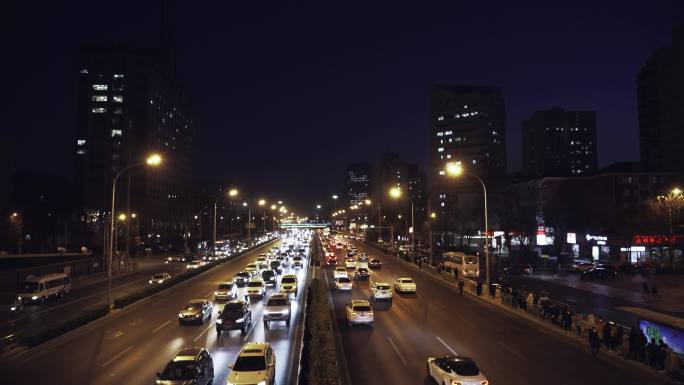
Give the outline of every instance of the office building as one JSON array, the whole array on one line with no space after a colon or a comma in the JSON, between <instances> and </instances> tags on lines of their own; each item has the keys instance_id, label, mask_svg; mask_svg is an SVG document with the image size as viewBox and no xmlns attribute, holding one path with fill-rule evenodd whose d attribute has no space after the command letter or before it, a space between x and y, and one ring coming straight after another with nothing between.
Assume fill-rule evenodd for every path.
<instances>
[{"instance_id":1,"label":"office building","mask_svg":"<svg viewBox=\"0 0 684 385\"><path fill-rule=\"evenodd\" d=\"M557 106L551 109L534 112L531 118L522 123L522 142L523 172L529 175L540 176L577 176L590 174L596 172L597 164L596 115L594 111L567 111Z\"/></svg>"},{"instance_id":2,"label":"office building","mask_svg":"<svg viewBox=\"0 0 684 385\"><path fill-rule=\"evenodd\" d=\"M112 183L115 174L127 167L144 161L147 155L153 152L160 152L164 158L163 166L156 168L140 167L126 172L117 183L117 212L138 212L141 226L148 237L161 238L162 234L181 234L188 199L192 185L193 139L195 132L192 102L180 87L173 71L174 66L168 49L136 48L123 45L109 46L90 46L82 48L78 94L78 126L75 140L76 172L76 185L82 207L86 212L102 214L110 211Z\"/></svg>"},{"instance_id":3,"label":"office building","mask_svg":"<svg viewBox=\"0 0 684 385\"><path fill-rule=\"evenodd\" d=\"M653 53L637 76L637 92L639 127L640 152L641 162L647 169L684 172L684 111L682 107L684 98L684 28L680 27L675 30L671 42Z\"/></svg>"},{"instance_id":4,"label":"office building","mask_svg":"<svg viewBox=\"0 0 684 385\"><path fill-rule=\"evenodd\" d=\"M491 187L495 187L506 173L506 136L504 99L500 87L454 86L432 86L430 92L429 108L430 164L428 179L431 193L430 202L433 211L443 219L456 211L459 193L474 195L470 198L481 200L481 187L474 178L454 178L447 175L446 164L452 162L462 165L464 170L481 178ZM461 200L469 198L462 195Z\"/></svg>"}]
</instances>

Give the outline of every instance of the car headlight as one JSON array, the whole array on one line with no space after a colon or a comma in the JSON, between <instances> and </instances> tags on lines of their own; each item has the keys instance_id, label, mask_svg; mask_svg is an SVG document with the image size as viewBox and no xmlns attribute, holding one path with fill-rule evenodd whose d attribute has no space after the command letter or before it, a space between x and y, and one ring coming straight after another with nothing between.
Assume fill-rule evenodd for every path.
<instances>
[{"instance_id":1,"label":"car headlight","mask_svg":"<svg viewBox=\"0 0 684 385\"><path fill-rule=\"evenodd\" d=\"M151 284L154 282L151 280L147 281Z\"/></svg>"},{"instance_id":2,"label":"car headlight","mask_svg":"<svg viewBox=\"0 0 684 385\"><path fill-rule=\"evenodd\" d=\"M242 318L237 319L233 322L237 323L241 323L244 322L245 318L243 316Z\"/></svg>"},{"instance_id":3,"label":"car headlight","mask_svg":"<svg viewBox=\"0 0 684 385\"><path fill-rule=\"evenodd\" d=\"M217 318L219 319L216 319L216 323L218 324L222 324L223 320L221 318Z\"/></svg>"},{"instance_id":4,"label":"car headlight","mask_svg":"<svg viewBox=\"0 0 684 385\"><path fill-rule=\"evenodd\" d=\"M214 295L218 295L219 294L216 290L214 293Z\"/></svg>"},{"instance_id":5,"label":"car headlight","mask_svg":"<svg viewBox=\"0 0 684 385\"><path fill-rule=\"evenodd\" d=\"M183 318L183 314L181 313L179 313L178 316L179 318Z\"/></svg>"},{"instance_id":6,"label":"car headlight","mask_svg":"<svg viewBox=\"0 0 684 385\"><path fill-rule=\"evenodd\" d=\"M16 298L20 301L23 299L21 298L23 297L19 296Z\"/></svg>"},{"instance_id":7,"label":"car headlight","mask_svg":"<svg viewBox=\"0 0 684 385\"><path fill-rule=\"evenodd\" d=\"M32 298L31 296L32 300L36 300L40 297L36 296L32 296Z\"/></svg>"}]
</instances>

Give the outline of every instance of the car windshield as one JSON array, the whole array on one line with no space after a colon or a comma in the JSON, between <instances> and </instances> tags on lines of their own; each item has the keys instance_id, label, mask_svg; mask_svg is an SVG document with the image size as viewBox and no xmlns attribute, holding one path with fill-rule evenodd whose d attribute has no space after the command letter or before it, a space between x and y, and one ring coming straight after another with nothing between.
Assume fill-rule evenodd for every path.
<instances>
[{"instance_id":1,"label":"car windshield","mask_svg":"<svg viewBox=\"0 0 684 385\"><path fill-rule=\"evenodd\" d=\"M479 374L479 370L474 362L466 361L462 361L450 360L446 362L446 367L448 371L453 372L459 375L464 376L475 376Z\"/></svg>"},{"instance_id":2,"label":"car windshield","mask_svg":"<svg viewBox=\"0 0 684 385\"><path fill-rule=\"evenodd\" d=\"M170 362L163 371L161 375L161 379L170 381L181 380L185 380L194 379L197 373L197 367L194 361L178 361L174 362Z\"/></svg>"},{"instance_id":3,"label":"car windshield","mask_svg":"<svg viewBox=\"0 0 684 385\"><path fill-rule=\"evenodd\" d=\"M163 279L164 277L164 275L160 274L156 275L154 275L153 278L156 279Z\"/></svg>"},{"instance_id":4,"label":"car windshield","mask_svg":"<svg viewBox=\"0 0 684 385\"><path fill-rule=\"evenodd\" d=\"M474 264L478 262L478 258L474 256L466 256L465 258L465 262L468 264Z\"/></svg>"},{"instance_id":5,"label":"car windshield","mask_svg":"<svg viewBox=\"0 0 684 385\"><path fill-rule=\"evenodd\" d=\"M259 281L252 281L247 284L248 287L261 287L262 285L263 284Z\"/></svg>"},{"instance_id":6,"label":"car windshield","mask_svg":"<svg viewBox=\"0 0 684 385\"><path fill-rule=\"evenodd\" d=\"M230 290L232 288L232 284L220 284L218 287L219 290Z\"/></svg>"},{"instance_id":7,"label":"car windshield","mask_svg":"<svg viewBox=\"0 0 684 385\"><path fill-rule=\"evenodd\" d=\"M387 285L377 285L376 288L378 290L388 290L391 288Z\"/></svg>"},{"instance_id":8,"label":"car windshield","mask_svg":"<svg viewBox=\"0 0 684 385\"><path fill-rule=\"evenodd\" d=\"M364 305L357 305L353 307L354 312L355 311L362 312L367 312L371 311L371 310L370 306Z\"/></svg>"},{"instance_id":9,"label":"car windshield","mask_svg":"<svg viewBox=\"0 0 684 385\"><path fill-rule=\"evenodd\" d=\"M366 269L362 268L358 269L357 268L357 273L366 274L369 272Z\"/></svg>"},{"instance_id":10,"label":"car windshield","mask_svg":"<svg viewBox=\"0 0 684 385\"><path fill-rule=\"evenodd\" d=\"M194 310L199 309L203 306L202 305L201 303L188 303L185 308L188 310Z\"/></svg>"},{"instance_id":11,"label":"car windshield","mask_svg":"<svg viewBox=\"0 0 684 385\"><path fill-rule=\"evenodd\" d=\"M346 277L341 277L337 279L339 280L338 281L342 283L349 283L350 281L350 279Z\"/></svg>"},{"instance_id":12,"label":"car windshield","mask_svg":"<svg viewBox=\"0 0 684 385\"><path fill-rule=\"evenodd\" d=\"M272 261L270 264L270 265L272 268L276 268L280 266L280 262L278 261Z\"/></svg>"},{"instance_id":13,"label":"car windshield","mask_svg":"<svg viewBox=\"0 0 684 385\"><path fill-rule=\"evenodd\" d=\"M377 259L371 259L371 262L374 263L378 263L381 262Z\"/></svg>"},{"instance_id":14,"label":"car windshield","mask_svg":"<svg viewBox=\"0 0 684 385\"><path fill-rule=\"evenodd\" d=\"M37 292L39 289L39 284L36 282L24 282L22 285L22 291L25 292Z\"/></svg>"},{"instance_id":15,"label":"car windshield","mask_svg":"<svg viewBox=\"0 0 684 385\"><path fill-rule=\"evenodd\" d=\"M284 277L281 282L284 283L295 283L296 281L294 277Z\"/></svg>"},{"instance_id":16,"label":"car windshield","mask_svg":"<svg viewBox=\"0 0 684 385\"><path fill-rule=\"evenodd\" d=\"M239 272L241 273L237 273L236 276L237 277L245 278L250 276L251 275L247 272Z\"/></svg>"},{"instance_id":17,"label":"car windshield","mask_svg":"<svg viewBox=\"0 0 684 385\"><path fill-rule=\"evenodd\" d=\"M235 315L239 316L243 314L243 305L240 303L230 303L225 305L223 309L222 314Z\"/></svg>"},{"instance_id":18,"label":"car windshield","mask_svg":"<svg viewBox=\"0 0 684 385\"><path fill-rule=\"evenodd\" d=\"M284 298L272 298L268 300L267 306L286 306L287 304L287 300Z\"/></svg>"},{"instance_id":19,"label":"car windshield","mask_svg":"<svg viewBox=\"0 0 684 385\"><path fill-rule=\"evenodd\" d=\"M254 269L258 266L255 264L249 264L245 267L248 269Z\"/></svg>"},{"instance_id":20,"label":"car windshield","mask_svg":"<svg viewBox=\"0 0 684 385\"><path fill-rule=\"evenodd\" d=\"M262 371L266 369L266 362L264 356L239 356L236 360L233 367L233 371Z\"/></svg>"}]
</instances>

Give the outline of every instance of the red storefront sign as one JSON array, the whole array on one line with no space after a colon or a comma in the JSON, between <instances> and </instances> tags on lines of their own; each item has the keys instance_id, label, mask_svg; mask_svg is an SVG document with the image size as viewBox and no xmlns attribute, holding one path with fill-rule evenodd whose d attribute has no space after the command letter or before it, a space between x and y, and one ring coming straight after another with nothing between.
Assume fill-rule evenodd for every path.
<instances>
[{"instance_id":1,"label":"red storefront sign","mask_svg":"<svg viewBox=\"0 0 684 385\"><path fill-rule=\"evenodd\" d=\"M684 235L673 235L671 239L668 235L634 235L632 244L637 245L662 245L675 244L680 243L684 239Z\"/></svg>"}]
</instances>

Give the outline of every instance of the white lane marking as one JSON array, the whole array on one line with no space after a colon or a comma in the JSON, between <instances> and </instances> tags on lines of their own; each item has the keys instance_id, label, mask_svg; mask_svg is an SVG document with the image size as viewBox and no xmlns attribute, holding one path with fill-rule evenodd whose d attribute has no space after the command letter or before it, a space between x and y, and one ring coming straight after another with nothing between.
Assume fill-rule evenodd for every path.
<instances>
[{"instance_id":1,"label":"white lane marking","mask_svg":"<svg viewBox=\"0 0 684 385\"><path fill-rule=\"evenodd\" d=\"M470 327L475 328L475 325L471 322L467 320L461 316L454 314L459 320Z\"/></svg>"},{"instance_id":2,"label":"white lane marking","mask_svg":"<svg viewBox=\"0 0 684 385\"><path fill-rule=\"evenodd\" d=\"M400 352L396 345L394 343L392 339L388 336L387 338L389 342L397 354L404 364L405 365L407 365L407 362Z\"/></svg>"},{"instance_id":3,"label":"white lane marking","mask_svg":"<svg viewBox=\"0 0 684 385\"><path fill-rule=\"evenodd\" d=\"M167 320L159 326L152 330L152 334L156 333L158 331L164 327L171 323L171 321L169 320Z\"/></svg>"},{"instance_id":4,"label":"white lane marking","mask_svg":"<svg viewBox=\"0 0 684 385\"><path fill-rule=\"evenodd\" d=\"M130 346L125 349L101 365L102 368L105 368L123 355L125 354L133 348L133 346Z\"/></svg>"},{"instance_id":5,"label":"white lane marking","mask_svg":"<svg viewBox=\"0 0 684 385\"><path fill-rule=\"evenodd\" d=\"M209 331L209 330L213 325L212 326L211 321L210 319L209 324L198 336L194 338L193 342L197 342L203 335Z\"/></svg>"},{"instance_id":6,"label":"white lane marking","mask_svg":"<svg viewBox=\"0 0 684 385\"><path fill-rule=\"evenodd\" d=\"M246 335L244 336L244 340L247 340L249 337L252 331L255 329L257 322L253 322L253 320L251 320L252 322L252 324Z\"/></svg>"},{"instance_id":7,"label":"white lane marking","mask_svg":"<svg viewBox=\"0 0 684 385\"><path fill-rule=\"evenodd\" d=\"M458 355L455 350L454 350L443 340L438 336L435 336L438 341L443 345L454 355Z\"/></svg>"},{"instance_id":8,"label":"white lane marking","mask_svg":"<svg viewBox=\"0 0 684 385\"><path fill-rule=\"evenodd\" d=\"M502 347L523 360L527 361L527 357L526 357L512 348L505 344L501 342L497 343Z\"/></svg>"}]
</instances>

